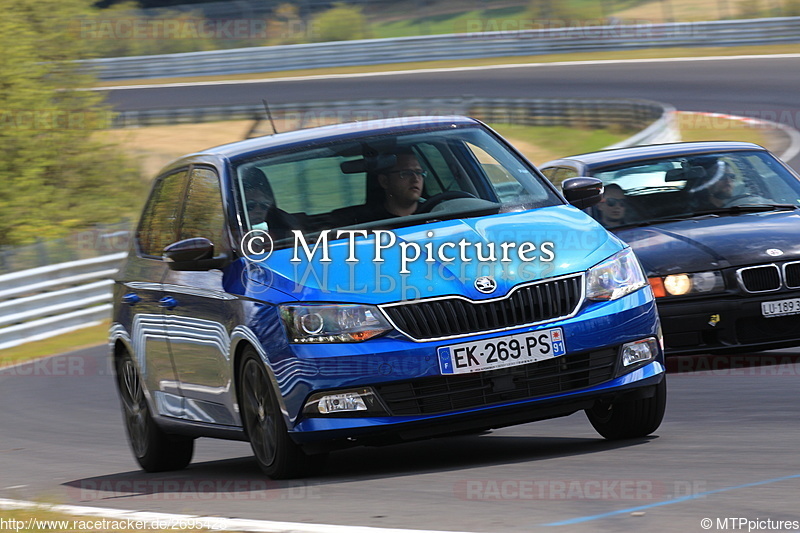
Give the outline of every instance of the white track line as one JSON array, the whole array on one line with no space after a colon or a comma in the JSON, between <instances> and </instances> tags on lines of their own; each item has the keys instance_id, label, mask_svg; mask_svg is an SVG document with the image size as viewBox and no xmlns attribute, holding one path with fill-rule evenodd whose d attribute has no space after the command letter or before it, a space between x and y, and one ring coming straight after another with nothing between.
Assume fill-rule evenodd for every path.
<instances>
[{"instance_id":1,"label":"white track line","mask_svg":"<svg viewBox=\"0 0 800 533\"><path fill-rule=\"evenodd\" d=\"M622 64L677 62L713 61L787 59L800 58L800 54L764 54L762 55L714 56L696 57L660 58L625 59L607 60L573 61L566 61L546 63L521 63L465 67L449 67L362 73L314 75L259 79L183 82L159 84L147 84L89 88L82 90L97 91L105 91L162 88L249 84L340 79L436 73L493 70L521 68L533 68Z\"/></svg>"},{"instance_id":2,"label":"white track line","mask_svg":"<svg viewBox=\"0 0 800 533\"><path fill-rule=\"evenodd\" d=\"M190 515L184 515L122 510L118 509L64 505L53 505L27 501L0 499L0 509L33 510L53 512L77 516L98 518L117 521L131 521L142 522L154 529L185 529L188 525L192 529L200 529L250 532L261 533L459 533L455 532L382 528L355 526L297 523ZM48 518L40 521L54 520ZM19 520L25 522L29 518Z\"/></svg>"}]
</instances>

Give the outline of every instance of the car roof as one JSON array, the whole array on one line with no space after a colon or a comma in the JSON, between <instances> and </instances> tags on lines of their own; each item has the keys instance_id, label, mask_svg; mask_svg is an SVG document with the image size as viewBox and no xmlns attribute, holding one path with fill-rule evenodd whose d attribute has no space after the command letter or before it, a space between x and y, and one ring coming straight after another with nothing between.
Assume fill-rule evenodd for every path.
<instances>
[{"instance_id":1,"label":"car roof","mask_svg":"<svg viewBox=\"0 0 800 533\"><path fill-rule=\"evenodd\" d=\"M449 127L480 125L479 121L463 116L414 116L412 117L401 117L336 124L273 134L213 147L191 155L215 155L230 158L246 157L265 150L297 144L310 145L316 142L393 133L399 133L424 129L439 129Z\"/></svg>"},{"instance_id":2,"label":"car roof","mask_svg":"<svg viewBox=\"0 0 800 533\"><path fill-rule=\"evenodd\" d=\"M561 163L570 162L582 163L588 167L609 166L629 162L671 156L698 154L726 151L766 151L766 149L756 144L747 142L721 141L700 141L638 146L623 148L603 150L565 157L542 164L541 167L556 166Z\"/></svg>"}]
</instances>

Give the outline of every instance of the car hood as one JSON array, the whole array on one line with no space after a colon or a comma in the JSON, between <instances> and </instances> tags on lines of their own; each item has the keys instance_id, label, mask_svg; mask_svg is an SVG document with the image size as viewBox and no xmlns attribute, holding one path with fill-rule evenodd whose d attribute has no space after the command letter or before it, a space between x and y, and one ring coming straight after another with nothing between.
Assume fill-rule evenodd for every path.
<instances>
[{"instance_id":1,"label":"car hood","mask_svg":"<svg viewBox=\"0 0 800 533\"><path fill-rule=\"evenodd\" d=\"M696 219L659 224L645 227L616 230L616 235L631 245L649 275L699 271L720 268L761 263L800 257L800 212L773 211ZM781 250L781 255L771 255L767 250Z\"/></svg>"},{"instance_id":2,"label":"car hood","mask_svg":"<svg viewBox=\"0 0 800 533\"><path fill-rule=\"evenodd\" d=\"M256 268L246 268L251 282L267 285L285 295L286 301L351 302L376 304L445 295L461 295L477 300L497 297L506 294L511 287L520 283L585 271L620 250L625 245L584 213L570 206L554 206L528 211L498 214L482 217L441 221L390 230L396 239L395 245L385 248L376 258L374 233L370 231L367 238L356 237L352 248L347 240L333 240L333 232L330 236L327 262L320 247L309 262L301 246L294 262L295 247L277 250ZM481 276L492 276L498 287L489 294L478 292L474 281ZM523 261L516 252L523 243L534 243L536 250L528 253L535 261ZM406 262L406 273L401 272L403 256L413 256L418 246L422 254L417 260ZM496 261L480 261L479 250L486 259L491 243L495 244ZM455 261L441 261L436 252L441 249ZM500 243L511 243L504 262ZM268 291L274 303L280 303L274 291ZM463 256L457 244L467 242ZM310 250L315 242L308 242Z\"/></svg>"}]
</instances>

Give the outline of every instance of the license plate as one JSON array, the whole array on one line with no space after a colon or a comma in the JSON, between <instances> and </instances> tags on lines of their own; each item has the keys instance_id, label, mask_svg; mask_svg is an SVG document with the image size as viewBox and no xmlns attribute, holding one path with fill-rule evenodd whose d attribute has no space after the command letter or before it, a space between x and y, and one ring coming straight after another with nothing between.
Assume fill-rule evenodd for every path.
<instances>
[{"instance_id":1,"label":"license plate","mask_svg":"<svg viewBox=\"0 0 800 533\"><path fill-rule=\"evenodd\" d=\"M522 334L518 334L441 347L437 350L441 374L460 374L478 372L520 365L558 357L566 354L562 328L553 328L548 330L540 330Z\"/></svg>"},{"instance_id":2,"label":"license plate","mask_svg":"<svg viewBox=\"0 0 800 533\"><path fill-rule=\"evenodd\" d=\"M800 298L793 298L784 300L768 302L761 302L762 313L764 317L773 317L800 314Z\"/></svg>"}]
</instances>

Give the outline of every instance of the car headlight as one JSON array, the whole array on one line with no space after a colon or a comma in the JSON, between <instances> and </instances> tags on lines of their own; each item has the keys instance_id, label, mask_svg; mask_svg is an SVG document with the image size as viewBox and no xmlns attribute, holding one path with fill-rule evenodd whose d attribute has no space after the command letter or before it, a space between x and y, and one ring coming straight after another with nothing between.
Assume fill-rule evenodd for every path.
<instances>
[{"instance_id":1,"label":"car headlight","mask_svg":"<svg viewBox=\"0 0 800 533\"><path fill-rule=\"evenodd\" d=\"M290 342L299 343L328 343L361 342L382 334L392 329L390 325L375 306L347 304L309 304L307 305L279 305L281 318L289 335Z\"/></svg>"},{"instance_id":2,"label":"car headlight","mask_svg":"<svg viewBox=\"0 0 800 533\"><path fill-rule=\"evenodd\" d=\"M690 294L699 294L706 293L721 292L725 290L722 274L718 271L709 271L705 272L672 274L665 276L652 277L648 280L653 290L654 294L657 298L669 296L680 296Z\"/></svg>"},{"instance_id":3,"label":"car headlight","mask_svg":"<svg viewBox=\"0 0 800 533\"><path fill-rule=\"evenodd\" d=\"M630 248L626 248L603 262L591 268L588 272L586 284L586 298L592 300L614 300L633 292L647 285L647 281L639 262Z\"/></svg>"}]
</instances>

